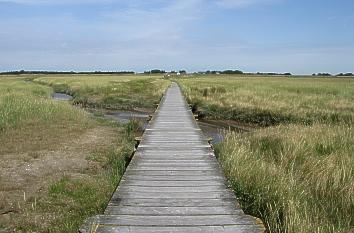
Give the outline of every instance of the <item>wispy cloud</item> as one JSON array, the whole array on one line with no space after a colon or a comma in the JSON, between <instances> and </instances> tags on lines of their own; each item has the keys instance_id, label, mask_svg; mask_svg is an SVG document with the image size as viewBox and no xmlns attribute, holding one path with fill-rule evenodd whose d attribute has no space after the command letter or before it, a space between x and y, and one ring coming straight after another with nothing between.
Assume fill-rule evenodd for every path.
<instances>
[{"instance_id":1,"label":"wispy cloud","mask_svg":"<svg viewBox=\"0 0 354 233\"><path fill-rule=\"evenodd\" d=\"M171 4L177 4L182 1L182 5L184 4L190 5L196 2L194 0L181 0L183 1L175 0L169 0L171 1L163 0L152 0L148 1L138 0L132 0L128 1L120 0L74 0L76 1L70 0L0 0L0 3L10 3L30 5L78 5L82 4L83 5L92 4L123 3L127 5L138 7L143 6L150 3L163 3L163 2ZM263 4L267 4L282 1L280 0L200 0L199 2L204 4L213 3L221 7L232 8L247 7L247 6Z\"/></svg>"},{"instance_id":2,"label":"wispy cloud","mask_svg":"<svg viewBox=\"0 0 354 233\"><path fill-rule=\"evenodd\" d=\"M260 5L274 3L281 1L282 0L215 0L216 4L221 7L228 8L241 8L250 6L255 5Z\"/></svg>"},{"instance_id":3,"label":"wispy cloud","mask_svg":"<svg viewBox=\"0 0 354 233\"><path fill-rule=\"evenodd\" d=\"M76 1L70 0L0 0L0 3L11 3L29 5L61 5L66 4L75 5L82 4L86 4L101 3L99 4L106 3L111 3L115 1L113 0L74 0Z\"/></svg>"},{"instance_id":4,"label":"wispy cloud","mask_svg":"<svg viewBox=\"0 0 354 233\"><path fill-rule=\"evenodd\" d=\"M155 7L142 7L137 1L131 2L123 8L101 9L95 12L95 20L86 20L72 14L68 14L40 17L36 16L25 18L12 18L0 20L0 27L4 29L0 34L0 49L8 59L0 61L0 65L12 63L15 59L9 59L13 57L20 57L17 63L24 63L36 65L42 62L43 67L64 66L59 61L67 61L67 64L74 64L80 66L89 67L99 63L98 68L113 67L118 64L134 68L146 66L157 67L163 60L165 64L172 63L177 63L178 58L186 56L189 42L188 35L191 31L195 22L199 20L203 14L201 6L203 0L181 0L177 1L166 1ZM29 59L28 54L34 55L37 59ZM142 6L147 4L141 1Z\"/></svg>"},{"instance_id":5,"label":"wispy cloud","mask_svg":"<svg viewBox=\"0 0 354 233\"><path fill-rule=\"evenodd\" d=\"M192 70L238 68L253 71L299 71L306 70L310 72L333 66L337 60L337 71L352 67L354 46L352 42L352 18L348 17L348 30L338 27L342 13L332 12L334 17L332 24L336 26L337 36L331 38L332 33L327 33L328 29L319 36L314 32L321 31L316 23L316 29L308 23L316 11L308 10L309 14L306 19L306 23L302 23L301 18L292 19L288 17L277 19L278 8L265 13L248 14L255 7L268 7L288 0L115 0L0 0L0 70L27 69L88 70L102 69L110 70L125 69L139 70L151 68L175 69L184 68ZM295 9L289 7L282 12L282 16ZM342 49L335 45L344 43L345 41L349 44ZM335 44L329 49L331 40ZM287 27L287 23L292 23L292 27ZM275 13L270 18L269 12ZM246 21L243 15L248 15ZM6 2L14 4L1 4ZM305 34L306 30L312 32Z\"/></svg>"}]
</instances>

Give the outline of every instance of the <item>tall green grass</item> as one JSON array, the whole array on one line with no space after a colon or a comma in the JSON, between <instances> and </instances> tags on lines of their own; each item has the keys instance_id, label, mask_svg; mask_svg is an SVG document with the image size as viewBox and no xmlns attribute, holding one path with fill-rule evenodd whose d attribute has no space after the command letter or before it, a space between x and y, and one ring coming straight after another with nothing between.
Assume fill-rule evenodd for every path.
<instances>
[{"instance_id":1,"label":"tall green grass","mask_svg":"<svg viewBox=\"0 0 354 233\"><path fill-rule=\"evenodd\" d=\"M9 93L11 94L0 95L0 131L3 131L9 128L18 128L25 124L36 124L34 123L52 124L56 122L65 121L78 121L80 122L87 117L84 112L78 109L73 109L72 106L67 103L55 102L52 100L25 94Z\"/></svg>"},{"instance_id":2,"label":"tall green grass","mask_svg":"<svg viewBox=\"0 0 354 233\"><path fill-rule=\"evenodd\" d=\"M345 233L353 231L354 177L353 171L354 165L354 128L350 126L334 126L330 127L320 124L315 124L307 127L300 127L296 125L279 126L259 130L255 132L243 134L230 133L220 147L219 159L242 205L247 212L261 217L271 232L316 232L320 233L341 232Z\"/></svg>"},{"instance_id":3,"label":"tall green grass","mask_svg":"<svg viewBox=\"0 0 354 233\"><path fill-rule=\"evenodd\" d=\"M0 131L4 131L11 128L19 128L24 125L35 124L48 124L68 122L84 123L88 118L84 111L74 108L68 103L55 101L50 98L51 89L37 84L29 83L25 82L25 79L19 78L2 78L0 81Z\"/></svg>"},{"instance_id":4,"label":"tall green grass","mask_svg":"<svg viewBox=\"0 0 354 233\"><path fill-rule=\"evenodd\" d=\"M215 76L185 77L177 80L194 109L207 118L236 120L242 123L252 123L261 126L269 126L247 133L229 133L223 143L216 147L218 157L242 206L247 213L260 217L264 222L269 232L286 233L304 232L309 233L352 232L354 219L354 127L354 79L320 78L257 77L241 76Z\"/></svg>"}]
</instances>

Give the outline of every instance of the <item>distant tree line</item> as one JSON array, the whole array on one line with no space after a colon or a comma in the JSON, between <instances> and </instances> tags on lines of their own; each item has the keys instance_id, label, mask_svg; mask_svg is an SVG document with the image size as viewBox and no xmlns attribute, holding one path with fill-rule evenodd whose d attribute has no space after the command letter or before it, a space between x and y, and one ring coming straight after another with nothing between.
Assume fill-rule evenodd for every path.
<instances>
[{"instance_id":1,"label":"distant tree line","mask_svg":"<svg viewBox=\"0 0 354 233\"><path fill-rule=\"evenodd\" d=\"M21 70L19 71L15 71L1 72L0 75L11 75L30 74L135 74L135 72L131 71L94 71L84 72L66 71L29 71Z\"/></svg>"},{"instance_id":2,"label":"distant tree line","mask_svg":"<svg viewBox=\"0 0 354 233\"><path fill-rule=\"evenodd\" d=\"M209 70L200 72L197 73L204 74L243 74L243 72L239 70L226 70L222 71L214 70L210 71L212 70Z\"/></svg>"},{"instance_id":3,"label":"distant tree line","mask_svg":"<svg viewBox=\"0 0 354 233\"><path fill-rule=\"evenodd\" d=\"M314 76L333 76L331 74L327 73L316 73L318 74L315 73L311 75Z\"/></svg>"},{"instance_id":4,"label":"distant tree line","mask_svg":"<svg viewBox=\"0 0 354 233\"><path fill-rule=\"evenodd\" d=\"M334 76L343 77L347 77L354 76L354 74L352 73L340 73ZM332 74L328 73L317 73L312 74L312 76L333 76Z\"/></svg>"},{"instance_id":5,"label":"distant tree line","mask_svg":"<svg viewBox=\"0 0 354 233\"><path fill-rule=\"evenodd\" d=\"M214 71L207 70L209 71L196 72L199 74L237 74L254 75L285 75L289 76L293 74L289 73L263 73L259 72L255 73L244 73L243 71L239 70L228 70L220 71L212 70Z\"/></svg>"},{"instance_id":6,"label":"distant tree line","mask_svg":"<svg viewBox=\"0 0 354 233\"><path fill-rule=\"evenodd\" d=\"M182 74L187 74L187 71L185 70L173 71L175 70L169 71L167 71L158 69L154 69L149 71L144 71L144 74L180 74L184 75Z\"/></svg>"},{"instance_id":7,"label":"distant tree line","mask_svg":"<svg viewBox=\"0 0 354 233\"><path fill-rule=\"evenodd\" d=\"M149 71L144 71L144 74L164 74L167 72L164 70L157 69L153 69Z\"/></svg>"},{"instance_id":8,"label":"distant tree line","mask_svg":"<svg viewBox=\"0 0 354 233\"><path fill-rule=\"evenodd\" d=\"M352 73L341 73L337 74L337 76L354 76L354 74Z\"/></svg>"},{"instance_id":9,"label":"distant tree line","mask_svg":"<svg viewBox=\"0 0 354 233\"><path fill-rule=\"evenodd\" d=\"M14 71L0 72L0 75L9 75L32 74L119 74L135 74L135 71L87 71L83 72L67 71L32 71L20 70L18 71ZM284 73L279 73L271 72L265 73L261 72L253 73L245 73L240 70L233 70L230 69L221 71L215 70L211 70L195 72L195 74L228 74L261 75L268 75L273 76L271 75L277 76L275 75L284 76L291 76L292 74L288 72ZM172 71L174 70L168 72L164 70L157 69L153 69L148 71L144 71L144 74L179 74L183 75L187 74L187 70ZM311 76L330 76L345 77L349 77L354 76L354 74L350 72L346 73L340 73L336 75L333 75L329 73L315 73Z\"/></svg>"},{"instance_id":10,"label":"distant tree line","mask_svg":"<svg viewBox=\"0 0 354 233\"><path fill-rule=\"evenodd\" d=\"M271 72L265 73L257 72L256 75L275 75L273 76L280 75L291 76L292 74L288 72L284 73L277 73ZM254 73L249 73L252 74Z\"/></svg>"}]
</instances>

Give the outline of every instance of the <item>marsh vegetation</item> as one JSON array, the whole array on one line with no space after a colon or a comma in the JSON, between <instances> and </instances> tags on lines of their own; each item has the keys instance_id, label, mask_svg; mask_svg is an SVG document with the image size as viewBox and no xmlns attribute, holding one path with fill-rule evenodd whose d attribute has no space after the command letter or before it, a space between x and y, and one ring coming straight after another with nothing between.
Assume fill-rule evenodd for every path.
<instances>
[{"instance_id":1,"label":"marsh vegetation","mask_svg":"<svg viewBox=\"0 0 354 233\"><path fill-rule=\"evenodd\" d=\"M184 78L178 80L188 100L199 115L208 119L229 119L245 124L259 126L260 128L240 134L231 132L225 137L225 141L216 147L219 159L243 208L247 213L260 217L264 222L270 232L351 232L353 228L354 178L352 170L354 166L354 90L353 79L294 77L261 77L210 75Z\"/></svg>"},{"instance_id":2,"label":"marsh vegetation","mask_svg":"<svg viewBox=\"0 0 354 233\"><path fill-rule=\"evenodd\" d=\"M11 231L22 232L76 232L85 218L102 212L106 206L123 173L133 151L134 145L134 137L138 135L139 123L134 120L124 124L108 120L97 114L92 114L84 109L74 106L122 109L146 108L154 109L154 104L158 103L169 82L149 76L121 75L51 75L26 75L14 76L0 76L0 215L0 228L7 232ZM57 101L52 98L53 92L68 93L74 96L73 101Z\"/></svg>"},{"instance_id":3,"label":"marsh vegetation","mask_svg":"<svg viewBox=\"0 0 354 233\"><path fill-rule=\"evenodd\" d=\"M182 87L185 95L195 111L208 122L231 122L244 130L229 132L215 148L220 162L245 212L261 217L270 232L350 232L353 227L354 179L353 175L354 159L354 80L350 78L257 77L233 75L206 75L193 77L187 76L176 80ZM19 232L75 232L85 218L103 211L125 168L133 149L133 138L138 134L139 122L131 120L127 125L104 118L107 113L136 110L152 111L170 82L158 76L149 75L25 75L0 77L0 225L2 229L14 229ZM70 94L74 98L69 101L58 101L51 99L54 92Z\"/></svg>"},{"instance_id":4,"label":"marsh vegetation","mask_svg":"<svg viewBox=\"0 0 354 233\"><path fill-rule=\"evenodd\" d=\"M135 108L154 108L154 104L158 103L165 90L169 84L169 81L161 79L161 75L77 75L57 75L55 76L41 76L32 78L33 82L51 86L55 92L70 94L73 98L73 104L85 107L112 109L124 109L131 110Z\"/></svg>"}]
</instances>

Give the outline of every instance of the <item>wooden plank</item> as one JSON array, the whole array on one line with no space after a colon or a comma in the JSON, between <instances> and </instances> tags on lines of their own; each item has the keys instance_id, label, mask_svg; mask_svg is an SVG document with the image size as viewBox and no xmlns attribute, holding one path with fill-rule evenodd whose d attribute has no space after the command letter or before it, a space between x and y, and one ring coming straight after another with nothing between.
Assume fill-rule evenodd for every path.
<instances>
[{"instance_id":1,"label":"wooden plank","mask_svg":"<svg viewBox=\"0 0 354 233\"><path fill-rule=\"evenodd\" d=\"M161 148L163 149L155 148L140 148L139 146L138 151L142 151L147 153L156 152L162 152L179 153L209 153L212 151L208 148L193 148L195 147L187 148L177 148L173 150L169 149L167 149Z\"/></svg>"},{"instance_id":2,"label":"wooden plank","mask_svg":"<svg viewBox=\"0 0 354 233\"><path fill-rule=\"evenodd\" d=\"M164 168L158 170L166 170L166 169L170 170L170 167L173 171L174 170L178 168L187 168L191 167L195 169L201 169L205 168L216 169L220 166L218 164L214 162L204 163L191 162L189 163L182 163L170 162L168 161L163 163L159 162L141 162L137 161L132 165L135 169L140 168L144 170L144 167L145 168ZM150 169L145 169L145 170L149 170Z\"/></svg>"},{"instance_id":3,"label":"wooden plank","mask_svg":"<svg viewBox=\"0 0 354 233\"><path fill-rule=\"evenodd\" d=\"M193 171L197 169L205 171L209 170L210 171L214 171L216 167L187 167L183 168L175 167L150 167L138 166L140 167L135 166L130 169L138 171L142 170L159 171Z\"/></svg>"},{"instance_id":4,"label":"wooden plank","mask_svg":"<svg viewBox=\"0 0 354 233\"><path fill-rule=\"evenodd\" d=\"M239 207L235 197L227 198L216 198L202 199L180 198L176 198L172 199L168 198L162 198L158 199L150 198L130 198L130 199L118 197L114 195L109 204L109 205L122 206L127 206L150 207L213 207L224 206Z\"/></svg>"},{"instance_id":5,"label":"wooden plank","mask_svg":"<svg viewBox=\"0 0 354 233\"><path fill-rule=\"evenodd\" d=\"M136 175L132 174L130 175L129 176L129 180L133 180L150 181L205 181L212 180L210 181L217 180L225 182L226 182L224 178L225 177L219 176L177 176L168 175L170 176L160 175L161 176L155 175L150 176L144 175Z\"/></svg>"},{"instance_id":6,"label":"wooden plank","mask_svg":"<svg viewBox=\"0 0 354 233\"><path fill-rule=\"evenodd\" d=\"M152 175L169 176L181 175L192 176L199 176L208 175L217 176L222 174L221 172L217 170L191 171L177 170L179 171L170 171L162 170L158 171L146 170L134 170L129 168L125 173L123 180L129 177L129 175L144 175L148 176Z\"/></svg>"},{"instance_id":7,"label":"wooden plank","mask_svg":"<svg viewBox=\"0 0 354 233\"><path fill-rule=\"evenodd\" d=\"M118 225L145 226L214 226L237 225L251 225L255 224L254 219L246 215L242 214L236 214L232 215L215 215L187 216L148 216L144 215L140 216L134 215L99 215L97 219L97 224L112 225Z\"/></svg>"},{"instance_id":8,"label":"wooden plank","mask_svg":"<svg viewBox=\"0 0 354 233\"><path fill-rule=\"evenodd\" d=\"M164 207L147 207L125 206L108 206L106 209L105 214L112 215L147 215L156 216L160 215L165 216L179 216L186 215L191 216L195 215L199 216L206 215L229 215L238 214L242 213L242 210L232 207L234 206L226 206L202 207L170 207L172 206Z\"/></svg>"},{"instance_id":9,"label":"wooden plank","mask_svg":"<svg viewBox=\"0 0 354 233\"><path fill-rule=\"evenodd\" d=\"M174 157L173 157L169 159L149 159L147 158L143 160L140 160L136 161L136 164L148 164L153 163L157 164L158 163L163 165L172 163L175 164L185 164L183 163L190 164L192 163L197 164L210 164L208 163L218 164L216 160L212 160L211 158L193 159L177 159ZM131 163L130 165L132 165Z\"/></svg>"},{"instance_id":10,"label":"wooden plank","mask_svg":"<svg viewBox=\"0 0 354 233\"><path fill-rule=\"evenodd\" d=\"M133 186L133 185L137 186L156 187L199 187L212 186L222 185L226 184L222 181L217 180L199 181L152 181L130 180L129 177L125 177L125 179L121 181L122 186L123 185L128 185Z\"/></svg>"},{"instance_id":11,"label":"wooden plank","mask_svg":"<svg viewBox=\"0 0 354 233\"><path fill-rule=\"evenodd\" d=\"M94 228L96 233L155 233L257 233L262 231L257 226L247 225L238 225L216 226L196 226L190 227L192 226L172 227L160 227L152 226L154 227L146 226L141 227L137 226L113 226L101 225Z\"/></svg>"},{"instance_id":12,"label":"wooden plank","mask_svg":"<svg viewBox=\"0 0 354 233\"><path fill-rule=\"evenodd\" d=\"M139 147L146 148L156 148L158 149L163 148L171 150L177 150L179 148L185 148L185 145L181 143L180 145L178 144L146 144L140 144ZM199 144L200 145L195 144L195 146L193 143L193 147L196 148L208 148L212 147L208 144L209 145L205 145Z\"/></svg>"},{"instance_id":13,"label":"wooden plank","mask_svg":"<svg viewBox=\"0 0 354 233\"><path fill-rule=\"evenodd\" d=\"M118 190L114 195L113 197L122 198L135 198L139 199L144 198L158 199L165 198L189 198L206 199L231 198L235 195L233 193L225 191L226 190L215 192L197 192L199 193L191 192L166 192L162 193L150 192L139 193L127 192L122 192Z\"/></svg>"},{"instance_id":14,"label":"wooden plank","mask_svg":"<svg viewBox=\"0 0 354 233\"><path fill-rule=\"evenodd\" d=\"M167 186L161 187L140 186L133 186L125 185L120 187L117 189L121 192L134 192L136 193L141 192L145 193L152 192L160 193L175 192L177 193L182 192L190 193L191 192L195 193L204 192L220 192L220 190L225 189L225 185L206 186L202 187L165 187Z\"/></svg>"}]
</instances>

